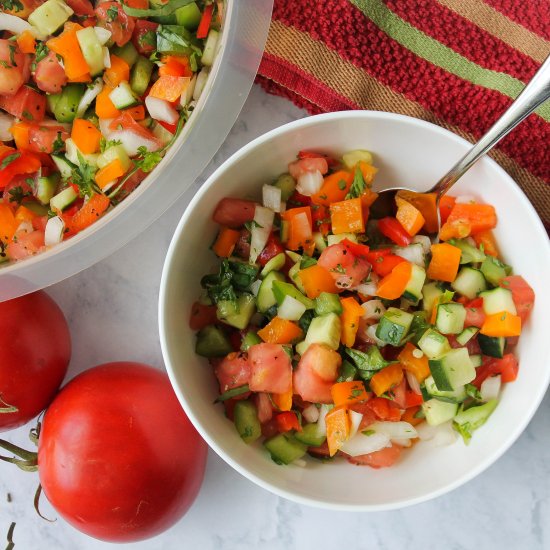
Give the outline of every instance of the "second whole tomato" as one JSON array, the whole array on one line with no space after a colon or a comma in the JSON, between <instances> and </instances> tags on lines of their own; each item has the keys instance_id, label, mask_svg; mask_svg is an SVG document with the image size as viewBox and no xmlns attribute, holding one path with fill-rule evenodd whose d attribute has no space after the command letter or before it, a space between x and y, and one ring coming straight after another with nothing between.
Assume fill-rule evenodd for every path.
<instances>
[{"instance_id":1,"label":"second whole tomato","mask_svg":"<svg viewBox=\"0 0 550 550\"><path fill-rule=\"evenodd\" d=\"M121 362L101 365L81 373L64 387L46 411L38 441L38 470L44 494L59 514L77 529L98 539L114 542L127 542L141 540L159 534L180 519L192 504L200 488L204 474L207 447L186 416L175 395L166 374L152 367L137 363Z\"/></svg>"}]
</instances>

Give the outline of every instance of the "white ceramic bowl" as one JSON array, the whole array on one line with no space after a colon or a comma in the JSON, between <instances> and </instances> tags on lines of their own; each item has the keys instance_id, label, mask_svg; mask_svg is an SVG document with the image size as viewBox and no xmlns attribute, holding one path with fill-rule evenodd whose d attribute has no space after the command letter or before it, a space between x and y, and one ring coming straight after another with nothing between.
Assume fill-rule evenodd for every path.
<instances>
[{"instance_id":1,"label":"white ceramic bowl","mask_svg":"<svg viewBox=\"0 0 550 550\"><path fill-rule=\"evenodd\" d=\"M142 231L178 199L197 178L220 147L235 121L252 86L262 54L269 26L273 0L227 0L221 37L217 47L216 58L204 90L191 118L163 160L128 198L97 222L74 237L44 252L24 261L0 267L0 302L40 289L62 280L92 265L115 251Z\"/></svg>"},{"instance_id":2,"label":"white ceramic bowl","mask_svg":"<svg viewBox=\"0 0 550 550\"><path fill-rule=\"evenodd\" d=\"M338 155L358 147L373 151L376 165L380 170L375 181L375 188L398 184L424 191L461 157L469 146L465 140L429 123L399 115L376 112L343 112L311 117L283 126L253 141L230 158L212 175L192 201L179 224L168 252L161 283L159 310L160 337L167 370L181 403L197 429L216 452L239 472L259 485L281 496L306 504L344 510L380 510L396 508L430 499L454 489L479 474L500 457L520 435L535 412L547 388L550 377L550 340L547 335L547 313L550 309L548 278L550 271L550 247L548 237L537 215L522 191L494 161L484 157L456 186L452 194L471 194L496 207L500 222L495 232L506 260L513 265L515 272L524 275L536 292L536 305L523 333L518 349L520 372L517 381L505 387L499 406L486 424L476 432L469 447L458 440L450 446L435 448L428 443L421 443L403 454L400 462L392 468L380 470L354 466L341 459L327 465L311 459L306 467L275 465L260 446L245 446L220 406L211 404L217 394L217 386L211 369L205 360L194 355L195 336L188 326L190 308L200 291L199 278L217 263L209 248L217 229L210 217L218 200L225 196L261 198L260 187L283 172L299 150L306 149Z\"/></svg>"}]
</instances>

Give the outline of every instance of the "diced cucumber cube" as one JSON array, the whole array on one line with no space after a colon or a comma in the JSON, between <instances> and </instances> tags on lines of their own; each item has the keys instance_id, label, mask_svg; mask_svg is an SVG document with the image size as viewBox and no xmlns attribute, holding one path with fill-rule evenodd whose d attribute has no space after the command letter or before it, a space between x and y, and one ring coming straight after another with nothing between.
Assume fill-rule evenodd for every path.
<instances>
[{"instance_id":1,"label":"diced cucumber cube","mask_svg":"<svg viewBox=\"0 0 550 550\"><path fill-rule=\"evenodd\" d=\"M135 64L139 56L139 54L135 47L131 41L130 41L120 47L115 45L111 49L111 53L116 56L122 59L131 67Z\"/></svg>"},{"instance_id":2,"label":"diced cucumber cube","mask_svg":"<svg viewBox=\"0 0 550 550\"><path fill-rule=\"evenodd\" d=\"M273 294L274 294L277 304L281 305L283 301L285 296L288 295L296 299L301 302L305 305L307 309L314 309L314 302L299 291L296 287L289 283L284 282L279 280L275 280L272 285Z\"/></svg>"},{"instance_id":3,"label":"diced cucumber cube","mask_svg":"<svg viewBox=\"0 0 550 550\"><path fill-rule=\"evenodd\" d=\"M287 201L291 197L295 190L296 186L296 182L293 177L289 174L282 174L273 184L281 190L281 201Z\"/></svg>"},{"instance_id":4,"label":"diced cucumber cube","mask_svg":"<svg viewBox=\"0 0 550 550\"><path fill-rule=\"evenodd\" d=\"M233 349L228 339L222 331L213 325L209 325L198 331L195 352L199 355L205 357L224 357L233 351Z\"/></svg>"},{"instance_id":5,"label":"diced cucumber cube","mask_svg":"<svg viewBox=\"0 0 550 550\"><path fill-rule=\"evenodd\" d=\"M441 288L440 284L435 282L431 282L424 285L422 289L422 297L423 295L422 304L423 310L430 314L436 301L438 299L444 294L444 290Z\"/></svg>"},{"instance_id":6,"label":"diced cucumber cube","mask_svg":"<svg viewBox=\"0 0 550 550\"><path fill-rule=\"evenodd\" d=\"M115 88L109 93L109 97L113 104L117 109L121 110L135 106L139 104L140 102L139 98L137 97L132 88L128 82L123 81L119 83L117 87Z\"/></svg>"},{"instance_id":7,"label":"diced cucumber cube","mask_svg":"<svg viewBox=\"0 0 550 550\"><path fill-rule=\"evenodd\" d=\"M442 356L449 351L451 347L446 337L442 335L434 329L427 329L418 342L418 346L429 359L431 359Z\"/></svg>"},{"instance_id":8,"label":"diced cucumber cube","mask_svg":"<svg viewBox=\"0 0 550 550\"><path fill-rule=\"evenodd\" d=\"M256 345L262 343L261 338L257 334L257 333L252 331L248 331L243 339L240 347L241 351L247 351L251 346Z\"/></svg>"},{"instance_id":9,"label":"diced cucumber cube","mask_svg":"<svg viewBox=\"0 0 550 550\"><path fill-rule=\"evenodd\" d=\"M301 269L301 262L297 262L289 269L288 275L302 294L305 294L305 289L303 285L299 276L299 273Z\"/></svg>"},{"instance_id":10,"label":"diced cucumber cube","mask_svg":"<svg viewBox=\"0 0 550 550\"><path fill-rule=\"evenodd\" d=\"M478 336L478 342L482 353L489 356L498 358L502 358L503 356L506 343L506 339L503 337L493 337L484 335L480 333Z\"/></svg>"},{"instance_id":11,"label":"diced cucumber cube","mask_svg":"<svg viewBox=\"0 0 550 550\"><path fill-rule=\"evenodd\" d=\"M316 343L319 344L324 344L334 350L338 349L340 343L341 329L341 322L339 317L334 312L313 318L309 326L303 345L301 345L299 353L303 354L309 345Z\"/></svg>"},{"instance_id":12,"label":"diced cucumber cube","mask_svg":"<svg viewBox=\"0 0 550 550\"><path fill-rule=\"evenodd\" d=\"M311 446L316 447L321 445L325 442L326 438L324 435L319 435L319 431L317 423L310 423L312 424L307 424L302 427L302 431L294 433L294 438L300 442L310 447Z\"/></svg>"},{"instance_id":13,"label":"diced cucumber cube","mask_svg":"<svg viewBox=\"0 0 550 550\"><path fill-rule=\"evenodd\" d=\"M218 302L217 316L219 320L236 328L241 330L246 328L250 322L250 321L256 310L255 296L245 293L237 297L237 311L235 312L225 311L219 307L222 302Z\"/></svg>"},{"instance_id":14,"label":"diced cucumber cube","mask_svg":"<svg viewBox=\"0 0 550 550\"><path fill-rule=\"evenodd\" d=\"M48 0L34 9L28 18L28 22L40 32L40 34L46 36L54 34L70 17L74 12L66 3L61 0Z\"/></svg>"},{"instance_id":15,"label":"diced cucumber cube","mask_svg":"<svg viewBox=\"0 0 550 550\"><path fill-rule=\"evenodd\" d=\"M443 334L459 334L463 331L466 314L466 310L463 305L459 303L451 302L447 303L437 305L436 322L436 328Z\"/></svg>"},{"instance_id":16,"label":"diced cucumber cube","mask_svg":"<svg viewBox=\"0 0 550 550\"><path fill-rule=\"evenodd\" d=\"M432 376L438 389L444 391L454 391L475 379L476 373L475 369L470 359L468 352L466 348L456 348L449 351L444 355L438 358L433 359L429 359L429 365Z\"/></svg>"},{"instance_id":17,"label":"diced cucumber cube","mask_svg":"<svg viewBox=\"0 0 550 550\"><path fill-rule=\"evenodd\" d=\"M455 280L451 283L451 287L460 294L470 299L474 299L479 293L487 289L486 281L481 271L468 267L463 267L459 272Z\"/></svg>"},{"instance_id":18,"label":"diced cucumber cube","mask_svg":"<svg viewBox=\"0 0 550 550\"><path fill-rule=\"evenodd\" d=\"M234 420L235 426L239 434L245 443L249 444L257 440L261 435L261 425L258 418L256 407L251 401L245 400L238 400L235 405L234 412Z\"/></svg>"},{"instance_id":19,"label":"diced cucumber cube","mask_svg":"<svg viewBox=\"0 0 550 550\"><path fill-rule=\"evenodd\" d=\"M71 205L78 198L78 194L72 187L68 187L50 199L50 206L53 211L62 211Z\"/></svg>"},{"instance_id":20,"label":"diced cucumber cube","mask_svg":"<svg viewBox=\"0 0 550 550\"><path fill-rule=\"evenodd\" d=\"M141 97L148 88L153 69L155 66L153 62L140 55L132 68L130 78L130 87L137 96Z\"/></svg>"},{"instance_id":21,"label":"diced cucumber cube","mask_svg":"<svg viewBox=\"0 0 550 550\"><path fill-rule=\"evenodd\" d=\"M464 386L460 386L455 390L447 391L438 389L437 385L435 383L433 376L429 376L424 382L427 393L432 397L451 403L460 403L466 399L467 395Z\"/></svg>"},{"instance_id":22,"label":"diced cucumber cube","mask_svg":"<svg viewBox=\"0 0 550 550\"><path fill-rule=\"evenodd\" d=\"M466 346L467 343L479 332L479 328L475 327L466 327L456 338L457 342L462 346Z\"/></svg>"},{"instance_id":23,"label":"diced cucumber cube","mask_svg":"<svg viewBox=\"0 0 550 550\"><path fill-rule=\"evenodd\" d=\"M101 73L105 69L104 60L103 47L99 40L97 35L93 27L87 27L77 31L76 36L83 56L90 70L90 75L93 77Z\"/></svg>"},{"instance_id":24,"label":"diced cucumber cube","mask_svg":"<svg viewBox=\"0 0 550 550\"><path fill-rule=\"evenodd\" d=\"M329 313L334 313L338 315L342 313L343 309L339 298L337 294L330 293L326 292L321 292L318 297L314 299L315 305L315 313L318 315L323 315Z\"/></svg>"},{"instance_id":25,"label":"diced cucumber cube","mask_svg":"<svg viewBox=\"0 0 550 550\"><path fill-rule=\"evenodd\" d=\"M487 281L494 286L498 286L501 279L502 279L511 273L511 268L496 258L492 256L487 256L481 265L480 269L484 276Z\"/></svg>"},{"instance_id":26,"label":"diced cucumber cube","mask_svg":"<svg viewBox=\"0 0 550 550\"><path fill-rule=\"evenodd\" d=\"M177 25L183 26L189 30L192 31L196 30L200 22L202 15L201 11L196 2L193 2L185 6L176 9L175 13Z\"/></svg>"},{"instance_id":27,"label":"diced cucumber cube","mask_svg":"<svg viewBox=\"0 0 550 550\"><path fill-rule=\"evenodd\" d=\"M97 165L99 169L103 168L115 160L119 160L126 172L130 168L132 163L126 151L122 145L112 145L97 157Z\"/></svg>"},{"instance_id":28,"label":"diced cucumber cube","mask_svg":"<svg viewBox=\"0 0 550 550\"><path fill-rule=\"evenodd\" d=\"M407 300L408 300L414 304L417 304L422 297L422 291L426 277L426 270L413 263L412 265L411 275L404 292L402 297Z\"/></svg>"},{"instance_id":29,"label":"diced cucumber cube","mask_svg":"<svg viewBox=\"0 0 550 550\"><path fill-rule=\"evenodd\" d=\"M484 424L495 409L498 403L498 399L493 399L482 405L469 408L469 409L460 411L455 417L453 422L453 426L462 436L465 442L468 444L472 436L472 432L480 427Z\"/></svg>"},{"instance_id":30,"label":"diced cucumber cube","mask_svg":"<svg viewBox=\"0 0 550 550\"><path fill-rule=\"evenodd\" d=\"M466 239L460 239L454 240L449 243L461 250L461 255L460 264L477 263L483 262L486 257L484 253L473 245Z\"/></svg>"},{"instance_id":31,"label":"diced cucumber cube","mask_svg":"<svg viewBox=\"0 0 550 550\"><path fill-rule=\"evenodd\" d=\"M35 194L36 197L42 205L48 205L55 193L55 191L60 181L60 177L59 173L54 172L48 176L42 176L37 179Z\"/></svg>"},{"instance_id":32,"label":"diced cucumber cube","mask_svg":"<svg viewBox=\"0 0 550 550\"><path fill-rule=\"evenodd\" d=\"M422 404L422 410L425 416L427 423L432 426L436 426L444 423L454 418L458 410L458 404L443 401L434 398L426 401Z\"/></svg>"},{"instance_id":33,"label":"diced cucumber cube","mask_svg":"<svg viewBox=\"0 0 550 550\"><path fill-rule=\"evenodd\" d=\"M478 354L474 354L476 355L470 355L470 359L475 368L476 368L482 365L483 361L483 359L482 355Z\"/></svg>"},{"instance_id":34,"label":"diced cucumber cube","mask_svg":"<svg viewBox=\"0 0 550 550\"><path fill-rule=\"evenodd\" d=\"M344 154L342 158L344 164L348 170L352 170L356 165L360 161L364 162L368 164L373 164L373 156L369 151L365 150L354 150Z\"/></svg>"},{"instance_id":35,"label":"diced cucumber cube","mask_svg":"<svg viewBox=\"0 0 550 550\"><path fill-rule=\"evenodd\" d=\"M274 281L284 282L285 278L283 274L276 271L272 271L266 275L260 286L256 300L258 309L261 312L266 312L268 309L277 304L277 300L273 291L273 285Z\"/></svg>"},{"instance_id":36,"label":"diced cucumber cube","mask_svg":"<svg viewBox=\"0 0 550 550\"><path fill-rule=\"evenodd\" d=\"M265 265L262 270L260 274L262 278L265 278L267 274L273 271L278 271L284 267L286 260L286 255L282 252L270 259Z\"/></svg>"},{"instance_id":37,"label":"diced cucumber cube","mask_svg":"<svg viewBox=\"0 0 550 550\"><path fill-rule=\"evenodd\" d=\"M506 311L516 316L517 313L513 298L512 292L506 288L497 287L491 290L481 292L479 296L483 298L483 309L486 315L489 315Z\"/></svg>"},{"instance_id":38,"label":"diced cucumber cube","mask_svg":"<svg viewBox=\"0 0 550 550\"><path fill-rule=\"evenodd\" d=\"M413 315L409 313L393 307L390 307L380 319L376 332L376 337L389 344L395 346L399 346L403 339L407 334L410 328L413 319Z\"/></svg>"},{"instance_id":39,"label":"diced cucumber cube","mask_svg":"<svg viewBox=\"0 0 550 550\"><path fill-rule=\"evenodd\" d=\"M307 453L307 445L299 441L294 437L288 434L279 434L263 442L264 446L269 452L273 461L279 464L289 464L302 457Z\"/></svg>"},{"instance_id":40,"label":"diced cucumber cube","mask_svg":"<svg viewBox=\"0 0 550 550\"><path fill-rule=\"evenodd\" d=\"M64 181L72 176L72 171L78 167L75 164L71 162L63 155L56 155L52 154L51 157L56 166L60 173Z\"/></svg>"},{"instance_id":41,"label":"diced cucumber cube","mask_svg":"<svg viewBox=\"0 0 550 550\"><path fill-rule=\"evenodd\" d=\"M330 234L327 236L327 240L328 246L332 246L332 245L340 243L342 240L346 239L352 242L358 243L356 234L350 233L341 233L337 235Z\"/></svg>"},{"instance_id":42,"label":"diced cucumber cube","mask_svg":"<svg viewBox=\"0 0 550 550\"><path fill-rule=\"evenodd\" d=\"M219 37L219 32L214 29L210 29L204 46L203 53L201 60L202 65L209 67L213 64Z\"/></svg>"},{"instance_id":43,"label":"diced cucumber cube","mask_svg":"<svg viewBox=\"0 0 550 550\"><path fill-rule=\"evenodd\" d=\"M322 233L318 232L314 232L312 236L316 249L320 252L321 252L327 248L327 243Z\"/></svg>"}]
</instances>

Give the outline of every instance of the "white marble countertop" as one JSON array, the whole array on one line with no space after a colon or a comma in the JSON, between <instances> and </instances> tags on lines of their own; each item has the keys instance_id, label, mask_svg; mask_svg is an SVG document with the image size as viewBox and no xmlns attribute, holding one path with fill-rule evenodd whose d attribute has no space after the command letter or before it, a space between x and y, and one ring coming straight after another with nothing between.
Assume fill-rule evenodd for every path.
<instances>
[{"instance_id":1,"label":"white marble countertop","mask_svg":"<svg viewBox=\"0 0 550 550\"><path fill-rule=\"evenodd\" d=\"M490 549L550 549L550 395L547 395L531 424L511 449L494 465L470 483L436 500L398 511L374 513L348 513L327 511L299 505L275 496L256 486L230 468L210 450L204 484L196 501L185 517L167 532L151 540L128 545L131 549L272 550L354 548L374 550L401 550L405 548ZM70 376L94 365L115 360L134 360L163 367L157 329L157 296L163 260L176 224L193 194L192 188L159 220L141 236L110 257L91 268L49 289L69 319L73 342ZM23 550L93 550L115 546L89 538L75 530L60 518L52 524L39 518L33 508L33 495L38 482L38 475L24 473L5 463L0 463L0 540L12 521L17 521L14 537L15 548ZM285 100L266 95L261 89L255 87L229 137L206 171L207 175L238 148L257 136L277 126L307 115ZM28 445L28 426L4 435L13 442ZM48 517L57 517L46 500L42 498L42 511Z\"/></svg>"}]
</instances>

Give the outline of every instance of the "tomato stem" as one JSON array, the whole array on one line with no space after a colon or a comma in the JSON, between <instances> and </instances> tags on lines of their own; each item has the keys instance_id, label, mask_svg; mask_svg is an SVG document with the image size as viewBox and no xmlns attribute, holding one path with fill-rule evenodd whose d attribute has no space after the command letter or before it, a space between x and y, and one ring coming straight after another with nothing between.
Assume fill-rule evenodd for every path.
<instances>
[{"instance_id":1,"label":"tomato stem","mask_svg":"<svg viewBox=\"0 0 550 550\"><path fill-rule=\"evenodd\" d=\"M16 445L4 440L0 439L0 447L14 454L19 458L11 457L7 457L0 455L0 460L12 463L26 471L36 471L38 467L37 456L39 455L35 452L26 450Z\"/></svg>"},{"instance_id":2,"label":"tomato stem","mask_svg":"<svg viewBox=\"0 0 550 550\"><path fill-rule=\"evenodd\" d=\"M13 541L13 535L16 524L15 522L12 522L8 530L7 535L7 543L6 550L12 550L15 546L14 542Z\"/></svg>"},{"instance_id":3,"label":"tomato stem","mask_svg":"<svg viewBox=\"0 0 550 550\"><path fill-rule=\"evenodd\" d=\"M11 405L4 401L2 397L0 395L0 405L2 405L0 408L0 414L4 413L13 413L18 412L19 409L15 406Z\"/></svg>"},{"instance_id":4,"label":"tomato stem","mask_svg":"<svg viewBox=\"0 0 550 550\"><path fill-rule=\"evenodd\" d=\"M43 485L39 484L35 493L34 500L34 506L35 510L40 517L45 520L52 523L56 521L55 519L53 520L46 517L40 512L39 508L39 504L40 498L42 491L42 486Z\"/></svg>"}]
</instances>

